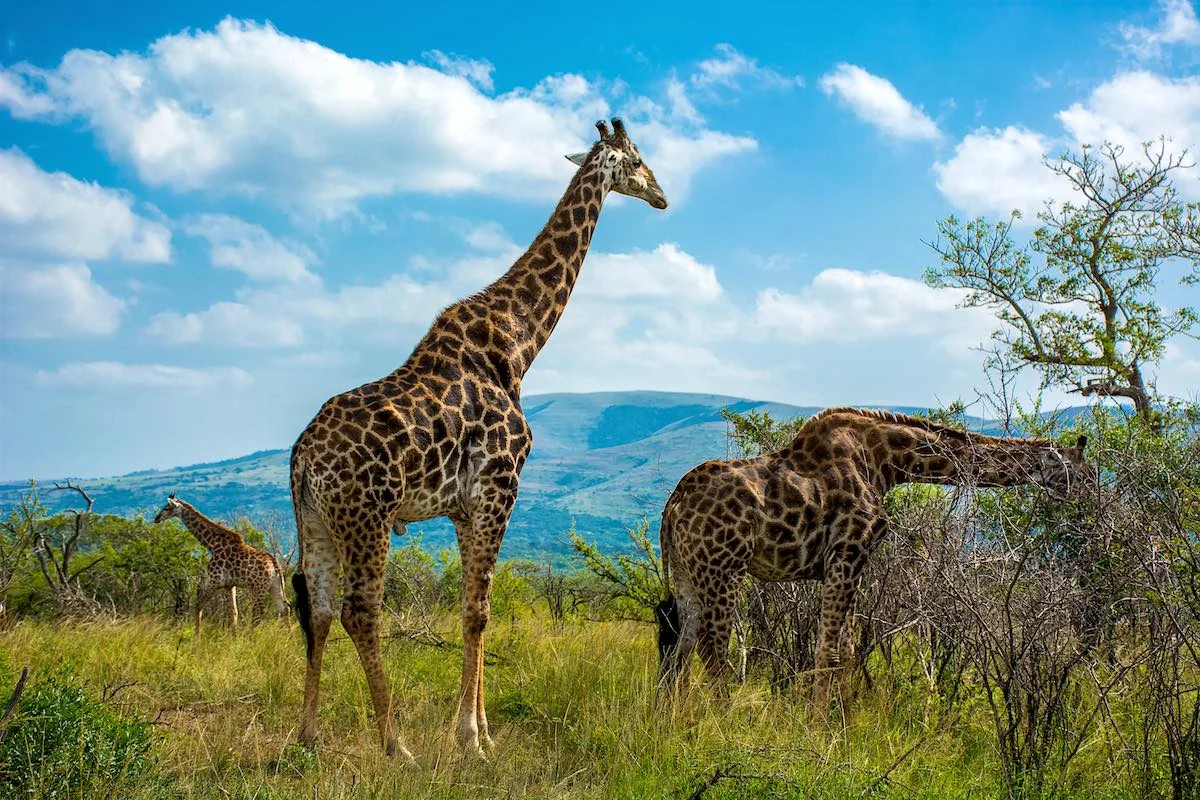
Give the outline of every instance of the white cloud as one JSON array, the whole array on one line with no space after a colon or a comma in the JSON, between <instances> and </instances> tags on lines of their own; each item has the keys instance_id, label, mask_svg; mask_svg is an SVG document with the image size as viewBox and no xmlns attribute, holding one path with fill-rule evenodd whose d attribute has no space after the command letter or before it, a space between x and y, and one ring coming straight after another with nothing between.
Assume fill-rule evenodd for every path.
<instances>
[{"instance_id":1,"label":"white cloud","mask_svg":"<svg viewBox=\"0 0 1200 800\"><path fill-rule=\"evenodd\" d=\"M947 161L934 164L937 188L953 205L969 214L992 214L1004 216L1016 208L1024 213L1026 222L1032 221L1047 199L1066 197L1069 191L1068 185L1048 170L1041 159L1051 146L1050 140L1041 134L1024 128L1009 126L1001 130L979 129L969 134L957 145L953 156Z\"/></svg>"},{"instance_id":2,"label":"white cloud","mask_svg":"<svg viewBox=\"0 0 1200 800\"><path fill-rule=\"evenodd\" d=\"M299 344L303 339L302 327L294 321L267 313L265 309L254 309L244 303L221 301L201 312L184 314L166 312L154 315L147 329L147 334L152 338L171 344L186 344L202 342L247 347L281 347Z\"/></svg>"},{"instance_id":3,"label":"white cloud","mask_svg":"<svg viewBox=\"0 0 1200 800\"><path fill-rule=\"evenodd\" d=\"M1170 396L1181 398L1194 402L1200 402L1200 349L1195 342L1184 339L1179 339L1174 342L1168 343L1157 371L1156 383L1158 390Z\"/></svg>"},{"instance_id":4,"label":"white cloud","mask_svg":"<svg viewBox=\"0 0 1200 800\"><path fill-rule=\"evenodd\" d=\"M1138 59L1153 59L1161 56L1165 46L1200 43L1200 24L1191 0L1161 0L1158 4L1162 14L1162 18L1157 28L1150 28L1123 21L1119 27L1119 31L1125 42L1125 50Z\"/></svg>"},{"instance_id":5,"label":"white cloud","mask_svg":"<svg viewBox=\"0 0 1200 800\"><path fill-rule=\"evenodd\" d=\"M958 290L932 288L921 282L881 272L864 272L833 268L816 274L811 284L795 295L771 287L758 294L755 315L756 323L770 334L795 342L848 342L904 338L931 338L950 353L963 354L987 340L997 324L995 317L987 310L957 308L965 294Z\"/></svg>"},{"instance_id":6,"label":"white cloud","mask_svg":"<svg viewBox=\"0 0 1200 800\"><path fill-rule=\"evenodd\" d=\"M965 136L950 159L934 164L938 188L953 205L970 214L1005 215L1016 207L1025 214L1024 224L1031 225L1047 200L1061 201L1073 197L1069 184L1045 167L1043 158L1067 147L1076 151L1081 144L1099 145L1106 140L1124 146L1128 160L1141 159L1141 144L1165 136L1170 140L1168 148L1176 151L1200 145L1200 77L1172 78L1140 70L1119 74L1094 88L1084 101L1075 102L1055 115L1064 130L1054 137L1015 125L996 130L981 128ZM1200 187L1195 180L1177 180L1177 187L1187 198L1200 198Z\"/></svg>"},{"instance_id":7,"label":"white cloud","mask_svg":"<svg viewBox=\"0 0 1200 800\"><path fill-rule=\"evenodd\" d=\"M1095 144L1108 140L1125 146L1129 154L1136 156L1140 151L1141 143L1168 136L1174 148L1193 147L1200 142L1200 77L1172 78L1144 71L1134 71L1120 74L1096 87L1084 102L1076 102L1056 115L1073 141Z\"/></svg>"},{"instance_id":8,"label":"white cloud","mask_svg":"<svg viewBox=\"0 0 1200 800\"><path fill-rule=\"evenodd\" d=\"M89 268L82 264L41 265L29 267L0 264L0 338L56 338L113 334L119 327L125 302L109 293L93 280Z\"/></svg>"},{"instance_id":9,"label":"white cloud","mask_svg":"<svg viewBox=\"0 0 1200 800\"><path fill-rule=\"evenodd\" d=\"M194 391L220 387L235 387L244 386L252 382L251 376L243 369L231 367L193 368L156 364L132 364L110 361L68 363L52 371L40 370L33 376L36 383L46 387L175 389Z\"/></svg>"},{"instance_id":10,"label":"white cloud","mask_svg":"<svg viewBox=\"0 0 1200 800\"><path fill-rule=\"evenodd\" d=\"M619 301L639 298L659 302L665 299L680 303L709 303L721 297L722 290L713 267L701 263L673 243L663 243L651 251L636 251L628 253L597 253L590 255L579 280L578 292L585 297Z\"/></svg>"},{"instance_id":11,"label":"white cloud","mask_svg":"<svg viewBox=\"0 0 1200 800\"><path fill-rule=\"evenodd\" d=\"M211 248L211 260L214 266L234 269L258 280L283 280L292 281L313 279L307 265L316 261L315 255L304 246L283 244L261 227L227 215L217 214L202 214L185 219L183 229L190 235L207 239Z\"/></svg>"},{"instance_id":12,"label":"white cloud","mask_svg":"<svg viewBox=\"0 0 1200 800\"><path fill-rule=\"evenodd\" d=\"M450 54L435 49L424 53L425 57L437 65L446 74L464 77L472 83L485 91L491 91L494 87L492 75L495 66L487 60L477 60Z\"/></svg>"},{"instance_id":13,"label":"white cloud","mask_svg":"<svg viewBox=\"0 0 1200 800\"><path fill-rule=\"evenodd\" d=\"M560 155L585 149L592 140L588 122L610 113L604 86L570 74L549 76L532 87L490 96L474 84L486 70L446 56L443 71L415 63L383 63L351 58L314 42L284 35L271 26L226 19L210 31L188 31L156 40L145 54L72 50L55 69L11 68L0 72L0 100L16 117L58 119L74 117L86 120L110 155L130 164L148 185L261 197L280 206L332 216L347 212L362 199L407 191L441 193L472 191L509 197L554 197L565 187L571 170ZM712 161L755 147L754 139L725 134L675 119L668 126L659 105L625 96L630 132L676 201L694 172Z\"/></svg>"},{"instance_id":14,"label":"white cloud","mask_svg":"<svg viewBox=\"0 0 1200 800\"><path fill-rule=\"evenodd\" d=\"M711 89L718 86L734 90L748 83L771 88L786 88L804 86L803 78L798 75L787 75L758 64L757 60L747 56L725 42L716 46L717 56L700 61L688 81L695 89Z\"/></svg>"},{"instance_id":15,"label":"white cloud","mask_svg":"<svg viewBox=\"0 0 1200 800\"><path fill-rule=\"evenodd\" d=\"M164 225L141 217L132 210L132 200L127 194L77 179L63 172L46 173L21 151L14 148L0 151L0 244L7 253L19 252L69 259L100 259L117 258L130 261L164 262L170 259L170 233Z\"/></svg>"},{"instance_id":16,"label":"white cloud","mask_svg":"<svg viewBox=\"0 0 1200 800\"><path fill-rule=\"evenodd\" d=\"M941 134L936 123L904 97L889 80L870 73L861 67L841 62L833 70L821 77L818 85L826 95L835 96L842 102L860 119L874 126L886 135L902 139L926 140L939 138Z\"/></svg>"}]
</instances>

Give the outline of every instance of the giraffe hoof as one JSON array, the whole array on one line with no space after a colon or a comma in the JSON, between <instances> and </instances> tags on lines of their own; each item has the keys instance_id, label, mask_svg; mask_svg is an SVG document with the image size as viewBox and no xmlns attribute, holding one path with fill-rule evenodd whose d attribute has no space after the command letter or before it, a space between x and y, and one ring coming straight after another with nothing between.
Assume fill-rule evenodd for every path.
<instances>
[{"instance_id":1,"label":"giraffe hoof","mask_svg":"<svg viewBox=\"0 0 1200 800\"><path fill-rule=\"evenodd\" d=\"M315 728L302 728L297 737L298 744L306 749L314 750L316 746L317 734Z\"/></svg>"},{"instance_id":2,"label":"giraffe hoof","mask_svg":"<svg viewBox=\"0 0 1200 800\"><path fill-rule=\"evenodd\" d=\"M415 767L417 762L411 752L405 747L397 742L393 741L385 748L385 752L388 758L400 762L402 766L406 766Z\"/></svg>"}]
</instances>

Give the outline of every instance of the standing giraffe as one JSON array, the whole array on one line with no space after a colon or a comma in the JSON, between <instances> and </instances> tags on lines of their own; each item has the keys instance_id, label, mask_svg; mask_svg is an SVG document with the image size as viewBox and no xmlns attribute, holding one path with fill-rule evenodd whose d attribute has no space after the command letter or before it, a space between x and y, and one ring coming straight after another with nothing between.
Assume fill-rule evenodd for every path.
<instances>
[{"instance_id":1,"label":"standing giraffe","mask_svg":"<svg viewBox=\"0 0 1200 800\"><path fill-rule=\"evenodd\" d=\"M924 419L883 411L831 407L806 421L791 444L776 452L748 460L704 462L683 476L664 508L660 537L667 597L656 609L663 684L686 677L694 648L720 692L725 688L728 666L726 659L736 596L746 572L763 581L823 580L821 624L815 659L814 697L820 702L827 697L830 675L839 666L841 634L852 609L859 576L873 547L887 530L883 498L890 488L906 482L1008 486L1032 482L1064 496L1070 488L1084 486L1093 473L1083 459L1084 437L1070 450L1044 439L998 438L959 430Z\"/></svg>"},{"instance_id":2,"label":"standing giraffe","mask_svg":"<svg viewBox=\"0 0 1200 800\"><path fill-rule=\"evenodd\" d=\"M301 435L292 449L290 482L303 563L293 579L307 650L305 697L299 737L304 744L314 743L322 656L333 613L333 598L339 570L344 571L341 622L356 646L370 688L379 735L386 753L413 759L397 739L389 687L383 670L379 642L384 570L393 529L402 533L406 524L446 515L455 525L462 564L464 660L457 717L459 745L468 753L482 755L481 743L490 747L483 687L483 634L489 618L491 582L500 545L517 496L518 478L533 441L520 405L521 380L559 321L585 258L606 195L611 191L642 199L654 208L665 209L668 201L618 118L611 133L603 120L595 124L601 137L589 152L567 157L580 166L547 224L509 270L487 288L444 309L402 367L386 377L329 399Z\"/></svg>"},{"instance_id":3,"label":"standing giraffe","mask_svg":"<svg viewBox=\"0 0 1200 800\"><path fill-rule=\"evenodd\" d=\"M277 618L287 614L287 605L284 594L282 566L274 556L245 544L241 534L206 517L190 504L171 495L154 519L155 525L173 517L179 518L193 535L210 553L209 563L198 584L195 614L196 635L200 633L203 609L220 592L225 591L228 605L228 616L230 627L236 629L237 622L236 587L242 587L250 593L252 608L258 618L262 617L268 596L273 599Z\"/></svg>"}]
</instances>

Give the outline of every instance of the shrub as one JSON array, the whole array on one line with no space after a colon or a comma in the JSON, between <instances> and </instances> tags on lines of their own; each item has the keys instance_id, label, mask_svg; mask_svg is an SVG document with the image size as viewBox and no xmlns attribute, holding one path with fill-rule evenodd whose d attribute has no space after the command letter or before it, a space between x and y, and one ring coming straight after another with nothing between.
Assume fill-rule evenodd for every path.
<instances>
[{"instance_id":1,"label":"shrub","mask_svg":"<svg viewBox=\"0 0 1200 800\"><path fill-rule=\"evenodd\" d=\"M56 673L44 676L25 691L0 744L0 796L7 798L35 798L42 800L83 797L96 800L120 796L139 784L153 766L149 754L153 734L148 723L123 716L88 696L78 683L69 667L63 667ZM4 686L12 686L11 676L5 676Z\"/></svg>"}]
</instances>

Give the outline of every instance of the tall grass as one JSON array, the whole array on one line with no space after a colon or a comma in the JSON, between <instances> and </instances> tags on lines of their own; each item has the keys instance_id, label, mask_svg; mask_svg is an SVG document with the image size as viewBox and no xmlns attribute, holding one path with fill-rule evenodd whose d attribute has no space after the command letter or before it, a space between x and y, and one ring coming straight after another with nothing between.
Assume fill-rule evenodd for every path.
<instances>
[{"instance_id":1,"label":"tall grass","mask_svg":"<svg viewBox=\"0 0 1200 800\"><path fill-rule=\"evenodd\" d=\"M0 692L6 693L21 665L30 664L36 677L70 663L89 694L120 714L153 722L152 766L121 800L172 798L488 798L492 797L605 798L690 797L703 787L702 798L994 797L1003 791L983 703L962 703L950 716L918 681L863 690L846 709L816 710L801 696L772 695L766 688L748 683L721 702L698 690L673 707L660 708L654 701L655 650L650 627L628 622L578 622L555 627L533 615L496 621L489 630L488 649L497 659L486 671L489 719L496 744L487 763L459 759L452 732L462 651L391 636L385 641L385 661L395 695L400 734L418 759L418 769L404 769L382 756L369 719L369 695L353 647L336 625L326 655L318 749L312 753L294 745L302 691L303 647L297 627L281 621L233 633L213 627L196 639L189 628L151 618L75 623L25 621L0 634ZM1112 764L1105 740L1090 742L1058 793L1064 797L1134 797L1128 777ZM455 622L447 616L437 626L448 642L459 642Z\"/></svg>"}]
</instances>

